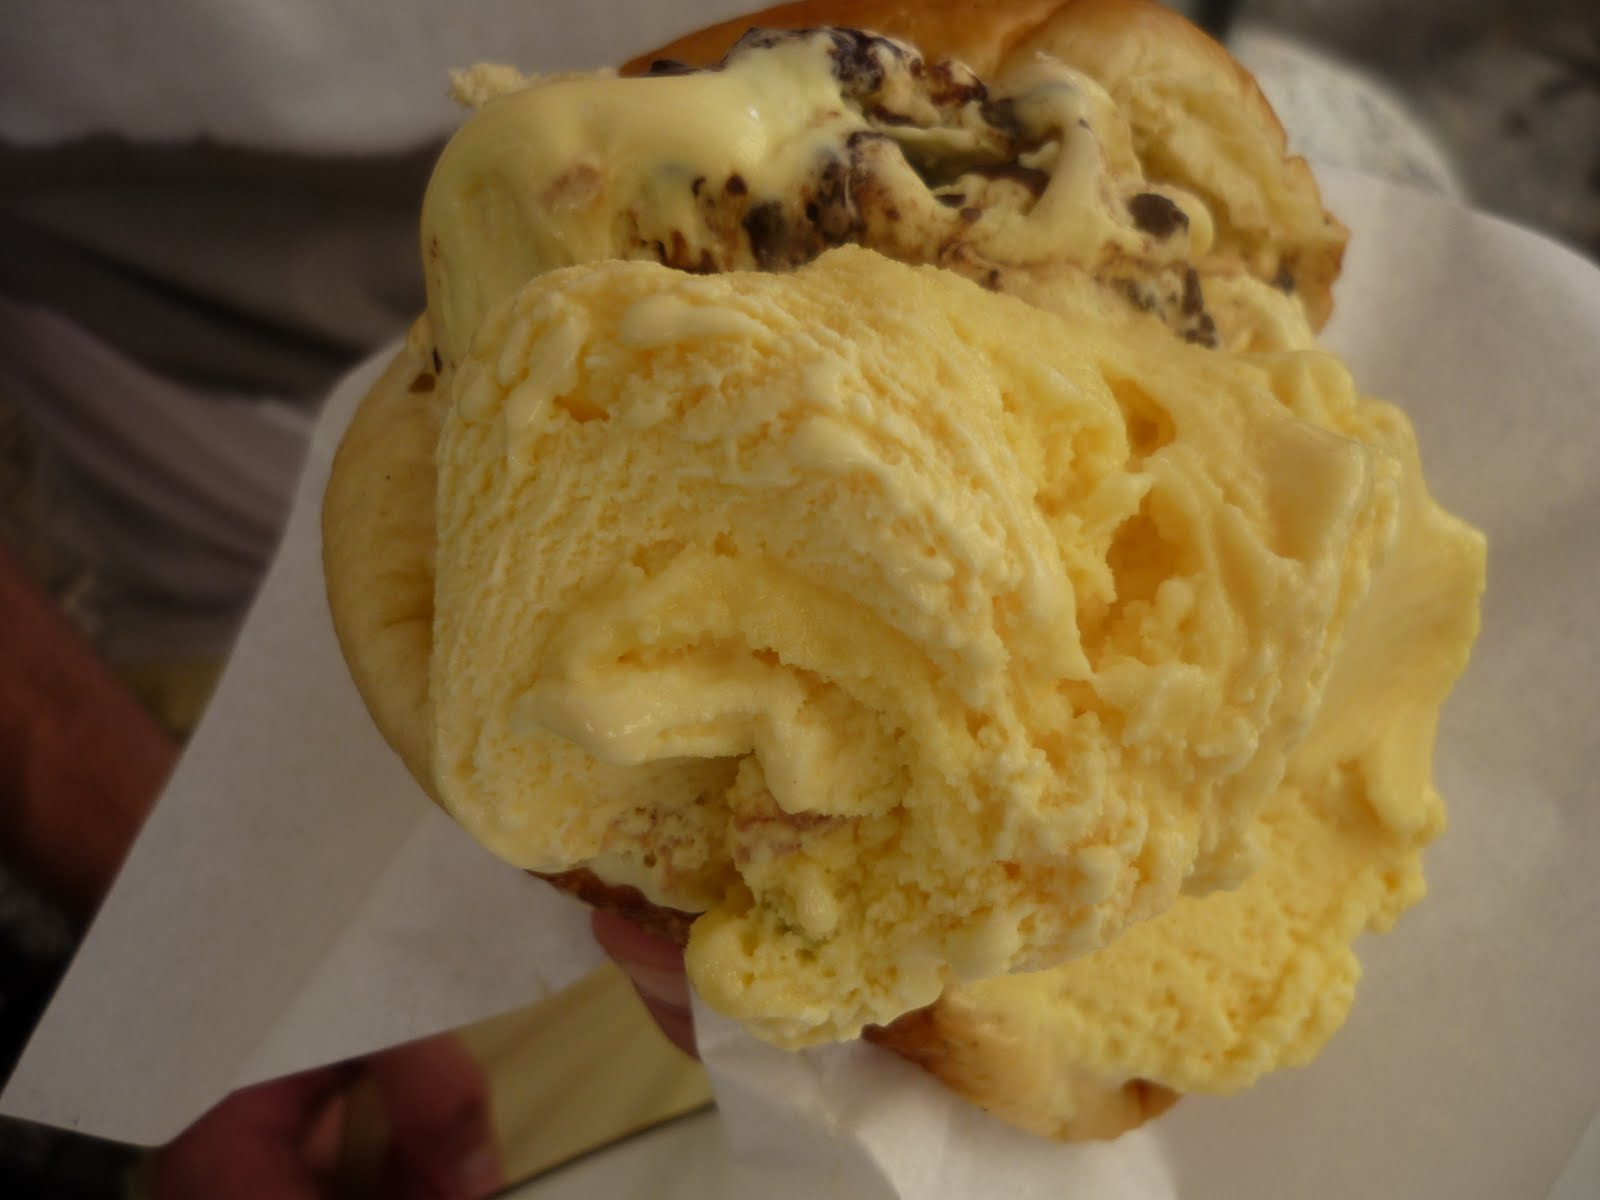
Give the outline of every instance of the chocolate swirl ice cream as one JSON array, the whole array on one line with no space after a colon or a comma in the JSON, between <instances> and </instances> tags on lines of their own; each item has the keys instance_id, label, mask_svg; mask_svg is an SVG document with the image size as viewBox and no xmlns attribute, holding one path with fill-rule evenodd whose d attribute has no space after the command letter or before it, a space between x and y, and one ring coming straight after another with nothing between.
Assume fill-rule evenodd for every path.
<instances>
[{"instance_id":1,"label":"chocolate swirl ice cream","mask_svg":"<svg viewBox=\"0 0 1600 1200\"><path fill-rule=\"evenodd\" d=\"M642 81L602 74L544 80L481 67L458 78L457 95L480 108L441 158L424 213L424 251L433 302L429 316L446 362L459 362L468 332L521 282L542 270L605 257L650 260L695 273L794 269L843 244L860 244L904 263L936 265L1048 309L1159 320L1191 343L1257 348L1309 343L1310 331L1288 292L1208 260L1214 227L1205 203L1185 190L1145 178L1126 121L1097 82L1061 64L1041 59L989 86L958 61L931 61L893 38L825 27L798 31L752 30L717 65L697 71L664 60ZM1226 312L1215 312L1207 293L1214 279L1230 291ZM467 278L452 276L450 263L492 264Z\"/></svg>"}]
</instances>

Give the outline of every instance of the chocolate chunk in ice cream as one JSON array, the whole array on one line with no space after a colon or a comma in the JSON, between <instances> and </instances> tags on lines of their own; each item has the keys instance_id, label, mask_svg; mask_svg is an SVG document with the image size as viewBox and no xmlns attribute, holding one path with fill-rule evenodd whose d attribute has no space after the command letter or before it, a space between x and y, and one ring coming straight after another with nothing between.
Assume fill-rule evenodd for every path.
<instances>
[{"instance_id":1,"label":"chocolate chunk in ice cream","mask_svg":"<svg viewBox=\"0 0 1600 1200\"><path fill-rule=\"evenodd\" d=\"M1190 224L1187 214L1169 198L1158 193L1146 192L1135 195L1128 203L1129 212L1138 228L1158 238L1165 238L1180 230L1186 230Z\"/></svg>"}]
</instances>

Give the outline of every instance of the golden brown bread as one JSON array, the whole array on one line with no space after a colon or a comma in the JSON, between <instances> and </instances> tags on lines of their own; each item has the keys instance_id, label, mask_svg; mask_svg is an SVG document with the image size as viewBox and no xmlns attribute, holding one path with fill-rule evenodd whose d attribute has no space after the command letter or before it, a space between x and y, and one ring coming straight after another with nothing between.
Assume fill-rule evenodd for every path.
<instances>
[{"instance_id":1,"label":"golden brown bread","mask_svg":"<svg viewBox=\"0 0 1600 1200\"><path fill-rule=\"evenodd\" d=\"M1180 1099L1177 1091L1146 1080L1108 1081L1063 1063L1050 1064L1053 1092L1073 1095L1071 1116L1036 1105L1033 1090L1015 1085L1019 1069L1038 1061L1038 1048L1022 1043L1013 1031L1002 1029L971 1004L943 1000L903 1016L886 1027L869 1029L866 1037L924 1068L953 1090L1011 1124L1056 1141L1075 1141L1113 1138L1165 1112Z\"/></svg>"},{"instance_id":2,"label":"golden brown bread","mask_svg":"<svg viewBox=\"0 0 1600 1200\"><path fill-rule=\"evenodd\" d=\"M1177 185L1204 198L1216 218L1217 238L1210 257L1284 287L1289 280L1317 326L1328 316L1346 231L1325 212L1306 164L1286 154L1283 132L1251 78L1221 48L1174 14L1147 0L803 0L693 33L626 65L634 73L663 57L701 66L714 62L751 26L792 28L839 23L899 37L932 58L958 58L991 80L1042 52L1064 61L1101 82L1130 120L1143 170L1152 181ZM433 640L434 448L446 396L422 333L397 355L356 414L337 455L323 506L324 566L335 627L352 673L377 725L424 789L431 795L428 664ZM1073 1102L1058 1113L1020 1105L1012 1079L1015 1061L1030 1051L967 1004L940 1002L867 1035L924 1068L965 1097L1023 1128L1062 1140L1114 1136L1166 1110L1176 1093L1145 1081L1095 1079L1064 1063L1052 1065ZM595 906L611 909L681 944L694 915L654 905L635 889L608 884L586 869L547 877L557 886Z\"/></svg>"}]
</instances>

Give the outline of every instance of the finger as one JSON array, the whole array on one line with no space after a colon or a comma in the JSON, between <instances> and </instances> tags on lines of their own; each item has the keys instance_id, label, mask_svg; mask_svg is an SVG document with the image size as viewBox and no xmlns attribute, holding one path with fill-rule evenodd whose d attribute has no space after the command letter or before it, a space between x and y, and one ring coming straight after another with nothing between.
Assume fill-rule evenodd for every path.
<instances>
[{"instance_id":1,"label":"finger","mask_svg":"<svg viewBox=\"0 0 1600 1200\"><path fill-rule=\"evenodd\" d=\"M383 1194L401 1200L426 1197L438 1200L477 1200L502 1186L503 1175L496 1147L487 1080L479 1066L455 1036L443 1035L396 1047L368 1058L366 1066L377 1087L393 1136Z\"/></svg>"},{"instance_id":2,"label":"finger","mask_svg":"<svg viewBox=\"0 0 1600 1200\"><path fill-rule=\"evenodd\" d=\"M353 1074L347 1066L332 1066L243 1089L224 1100L153 1157L152 1196L157 1200L316 1200L321 1178L305 1154L305 1142Z\"/></svg>"},{"instance_id":3,"label":"finger","mask_svg":"<svg viewBox=\"0 0 1600 1200\"><path fill-rule=\"evenodd\" d=\"M669 940L646 932L613 912L595 911L591 918L593 932L601 947L627 975L649 1011L670 1041L691 1056L696 1054L689 989L681 948Z\"/></svg>"},{"instance_id":4,"label":"finger","mask_svg":"<svg viewBox=\"0 0 1600 1200\"><path fill-rule=\"evenodd\" d=\"M670 1042L689 1056L699 1058L691 1010L667 1006L645 995L641 991L640 996L647 1010Z\"/></svg>"}]
</instances>

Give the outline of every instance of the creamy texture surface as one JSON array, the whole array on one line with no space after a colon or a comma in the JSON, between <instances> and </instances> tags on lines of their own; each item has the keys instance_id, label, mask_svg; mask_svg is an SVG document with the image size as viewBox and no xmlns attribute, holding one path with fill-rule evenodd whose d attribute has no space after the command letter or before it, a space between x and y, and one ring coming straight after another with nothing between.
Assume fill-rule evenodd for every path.
<instances>
[{"instance_id":1,"label":"creamy texture surface","mask_svg":"<svg viewBox=\"0 0 1600 1200\"><path fill-rule=\"evenodd\" d=\"M1427 493L1410 424L1394 406L1354 395L1349 378L1333 359L1313 355L1278 355L1256 360L1274 379L1273 390L1294 415L1383 449L1401 469L1396 539L1341 640L1318 714L1257 825L1262 865L1237 889L1181 898L1166 912L1125 932L1105 948L1052 970L993 979L947 992L944 1003L976 1014L992 1035L1017 1045L1013 1121L1037 1129L1038 1114L1071 1115L1075 1097L1053 1064L1068 1063L1107 1081L1146 1078L1183 1092L1234 1092L1271 1070L1308 1063L1346 1018L1361 971L1353 943L1363 932L1382 932L1425 893L1420 852L1444 828L1444 807L1432 783L1431 760L1439 709L1466 662L1479 625L1476 600L1485 580L1482 536L1438 507Z\"/></svg>"},{"instance_id":2,"label":"creamy texture surface","mask_svg":"<svg viewBox=\"0 0 1600 1200\"><path fill-rule=\"evenodd\" d=\"M538 271L605 258L643 258L696 272L793 268L835 245L862 243L901 261L934 263L1051 309L1089 307L1101 320L1148 313L1193 342L1257 347L1309 344L1310 333L1292 296L1231 266L1203 261L1214 235L1208 209L1194 195L1144 179L1126 122L1092 78L1044 60L987 86L958 63L929 63L896 42L838 29L796 34L753 31L717 69L628 78L601 75L528 80L504 68L477 68L457 81L459 95L480 106L441 156L423 208L422 242L431 324L445 364L461 361L482 318ZM1225 297L1213 313L1208 288Z\"/></svg>"},{"instance_id":3,"label":"creamy texture surface","mask_svg":"<svg viewBox=\"0 0 1600 1200\"><path fill-rule=\"evenodd\" d=\"M1443 822L1429 771L1434 720L1474 637L1483 545L1426 497L1409 427L1393 407L1358 396L1340 364L1317 350L1293 291L1206 258L1212 221L1196 197L1143 179L1126 124L1094 81L1042 60L989 85L881 39L819 31L752 35L716 71L533 80L480 68L458 84L479 109L442 156L423 214L429 337L452 402L439 447L439 544L432 692L438 791L457 819L500 855L538 871L583 866L671 907L700 912L687 954L692 979L709 1002L782 1045L842 1038L943 996L1017 1039L1022 1105L1064 1114L1063 1080L1149 1078L1183 1090L1230 1090L1313 1053L1342 1018L1357 971L1350 939L1384 925L1422 892L1417 853Z\"/></svg>"},{"instance_id":4,"label":"creamy texture surface","mask_svg":"<svg viewBox=\"0 0 1600 1200\"><path fill-rule=\"evenodd\" d=\"M439 450L439 547L433 692L438 786L452 813L495 851L543 871L591 861L671 907L705 910L688 947L691 978L710 1002L787 1043L846 1037L930 1001L947 985L1082 954L1188 893L1239 883L1256 864L1250 827L1312 719L1341 633L1394 537L1399 466L1392 456L1289 414L1267 369L1185 344L1153 324L1123 328L1064 321L948 273L844 248L793 274L686 275L651 264L612 263L542 275L490 319L459 374Z\"/></svg>"}]
</instances>

